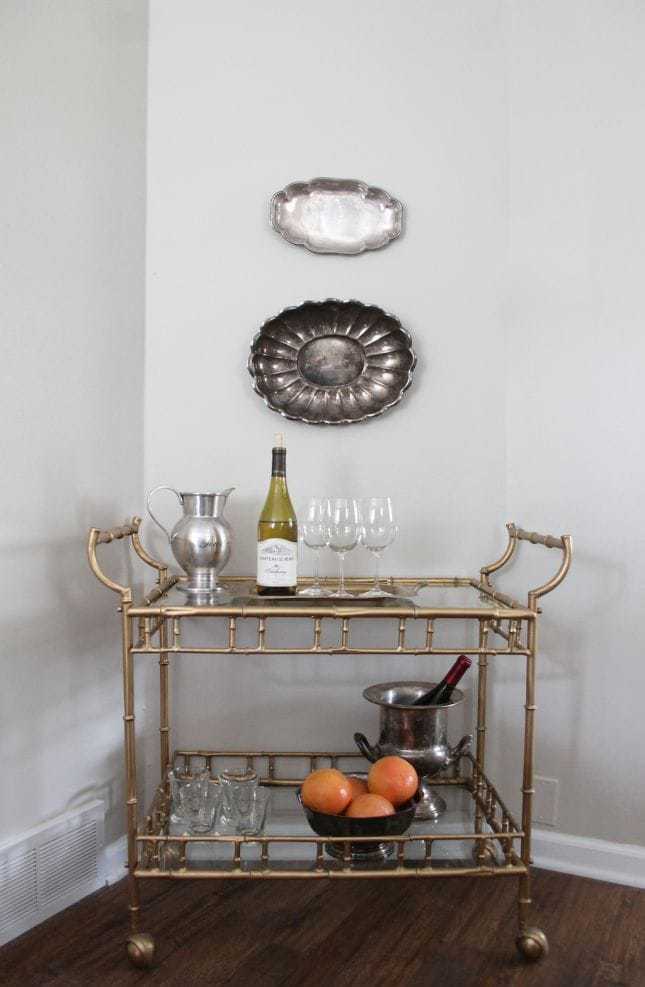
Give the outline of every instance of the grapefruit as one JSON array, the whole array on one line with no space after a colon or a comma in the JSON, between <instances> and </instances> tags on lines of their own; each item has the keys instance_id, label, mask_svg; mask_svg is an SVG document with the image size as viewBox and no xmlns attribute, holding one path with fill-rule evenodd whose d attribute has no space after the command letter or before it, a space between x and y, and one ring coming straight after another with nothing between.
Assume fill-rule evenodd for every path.
<instances>
[{"instance_id":1,"label":"grapefruit","mask_svg":"<svg viewBox=\"0 0 645 987\"><path fill-rule=\"evenodd\" d=\"M367 793L359 796L352 801L346 812L346 816L354 818L372 818L393 815L395 810L391 802L379 795Z\"/></svg>"},{"instance_id":2,"label":"grapefruit","mask_svg":"<svg viewBox=\"0 0 645 987\"><path fill-rule=\"evenodd\" d=\"M367 783L365 779L348 776L347 780L350 786L352 801L361 795L367 794L368 790Z\"/></svg>"},{"instance_id":3,"label":"grapefruit","mask_svg":"<svg viewBox=\"0 0 645 987\"><path fill-rule=\"evenodd\" d=\"M367 784L370 793L382 796L396 807L411 799L417 790L419 782L417 773L413 766L400 757L391 755L380 759L373 764L369 772Z\"/></svg>"},{"instance_id":4,"label":"grapefruit","mask_svg":"<svg viewBox=\"0 0 645 987\"><path fill-rule=\"evenodd\" d=\"M327 769L320 769L310 773L303 783L301 790L302 801L311 810L324 813L337 815L343 813L353 797L348 778L341 771L331 768Z\"/></svg>"}]
</instances>

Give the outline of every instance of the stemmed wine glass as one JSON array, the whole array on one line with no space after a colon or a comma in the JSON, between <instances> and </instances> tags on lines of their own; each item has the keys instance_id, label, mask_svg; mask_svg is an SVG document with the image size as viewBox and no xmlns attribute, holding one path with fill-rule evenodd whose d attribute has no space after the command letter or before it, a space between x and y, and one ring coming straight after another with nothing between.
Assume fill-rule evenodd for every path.
<instances>
[{"instance_id":1,"label":"stemmed wine glass","mask_svg":"<svg viewBox=\"0 0 645 987\"><path fill-rule=\"evenodd\" d=\"M338 590L330 595L334 597L344 597L352 595L345 589L344 572L344 561L346 553L357 546L359 531L359 515L357 502L353 499L347 498L330 498L327 504L326 530L328 547L338 555L339 563L339 583Z\"/></svg>"},{"instance_id":2,"label":"stemmed wine glass","mask_svg":"<svg viewBox=\"0 0 645 987\"><path fill-rule=\"evenodd\" d=\"M304 512L299 515L303 520L300 524L300 531L305 545L314 552L314 580L313 585L298 591L301 596L319 597L326 594L320 583L320 549L327 546L327 528L328 506L326 498L312 497L307 502Z\"/></svg>"},{"instance_id":3,"label":"stemmed wine glass","mask_svg":"<svg viewBox=\"0 0 645 987\"><path fill-rule=\"evenodd\" d=\"M372 497L363 499L360 504L360 543L375 557L375 573L373 586L367 591L361 594L362 597L380 597L384 595L392 595L380 585L380 562L383 552L392 543L398 532L398 528L394 521L392 504L390 497Z\"/></svg>"}]
</instances>

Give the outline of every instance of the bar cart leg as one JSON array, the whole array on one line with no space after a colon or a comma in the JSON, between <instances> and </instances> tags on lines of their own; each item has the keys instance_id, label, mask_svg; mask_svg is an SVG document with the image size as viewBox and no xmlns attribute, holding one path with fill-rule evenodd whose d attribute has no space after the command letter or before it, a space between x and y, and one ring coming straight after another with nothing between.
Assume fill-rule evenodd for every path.
<instances>
[{"instance_id":1,"label":"bar cart leg","mask_svg":"<svg viewBox=\"0 0 645 987\"><path fill-rule=\"evenodd\" d=\"M160 745L161 779L165 781L170 765L170 741L169 710L169 655L167 651L161 650L159 657L160 679ZM165 616L161 621L159 629L159 645L162 650L167 647L167 626Z\"/></svg>"},{"instance_id":2,"label":"bar cart leg","mask_svg":"<svg viewBox=\"0 0 645 987\"><path fill-rule=\"evenodd\" d=\"M531 879L529 875L520 877L519 890L519 932L515 942L519 952L527 961L535 962L547 955L549 947L546 935L541 929L527 924L527 914L531 905L531 898L530 885Z\"/></svg>"},{"instance_id":3,"label":"bar cart leg","mask_svg":"<svg viewBox=\"0 0 645 987\"><path fill-rule=\"evenodd\" d=\"M136 769L134 681L133 656L131 650L131 628L128 605L124 603L122 611L123 660L124 718L126 778L127 833L128 843L128 885L130 924L131 932L126 942L126 949L128 957L134 966L146 968L152 965L154 957L154 941L150 935L139 932L140 899L137 881L134 874L137 864L137 806Z\"/></svg>"},{"instance_id":4,"label":"bar cart leg","mask_svg":"<svg viewBox=\"0 0 645 987\"><path fill-rule=\"evenodd\" d=\"M522 841L522 859L528 870L531 862L531 845L533 777L535 696L535 660L537 639L536 630L536 618L529 621L528 630L528 652L526 663L526 685L522 803L522 830L524 834ZM548 939L543 931L526 923L531 903L531 877L528 873L520 878L519 887L519 931L516 941L517 949L527 961L537 961L548 953Z\"/></svg>"},{"instance_id":5,"label":"bar cart leg","mask_svg":"<svg viewBox=\"0 0 645 987\"><path fill-rule=\"evenodd\" d=\"M488 621L482 620L479 625L479 643L477 709L476 748L475 756L476 768L474 781L479 794L483 797L483 784L481 775L485 770L486 729L487 709L488 656L485 652L488 645L489 625ZM478 840L474 843L472 855L475 862L479 865L491 864L496 860L495 845L491 840ZM483 812L477 802L475 812L475 833L483 833Z\"/></svg>"}]
</instances>

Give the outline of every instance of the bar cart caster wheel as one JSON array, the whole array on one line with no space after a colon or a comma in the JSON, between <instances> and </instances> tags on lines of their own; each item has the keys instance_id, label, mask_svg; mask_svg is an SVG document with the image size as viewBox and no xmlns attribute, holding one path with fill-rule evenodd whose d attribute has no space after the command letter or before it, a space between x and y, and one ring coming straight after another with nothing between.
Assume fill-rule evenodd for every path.
<instances>
[{"instance_id":1,"label":"bar cart caster wheel","mask_svg":"<svg viewBox=\"0 0 645 987\"><path fill-rule=\"evenodd\" d=\"M516 940L517 948L524 959L530 962L535 962L541 959L547 955L549 949L547 937L543 931L535 927L529 927L519 934Z\"/></svg>"},{"instance_id":2,"label":"bar cart caster wheel","mask_svg":"<svg viewBox=\"0 0 645 987\"><path fill-rule=\"evenodd\" d=\"M476 841L472 851L472 859L477 865L492 866L497 863L497 857L495 845L492 840L487 840L483 841Z\"/></svg>"},{"instance_id":3,"label":"bar cart caster wheel","mask_svg":"<svg viewBox=\"0 0 645 987\"><path fill-rule=\"evenodd\" d=\"M146 933L134 933L128 939L126 945L126 949L128 957L133 966L143 969L147 969L152 967L154 961L155 945L153 937Z\"/></svg>"}]
</instances>

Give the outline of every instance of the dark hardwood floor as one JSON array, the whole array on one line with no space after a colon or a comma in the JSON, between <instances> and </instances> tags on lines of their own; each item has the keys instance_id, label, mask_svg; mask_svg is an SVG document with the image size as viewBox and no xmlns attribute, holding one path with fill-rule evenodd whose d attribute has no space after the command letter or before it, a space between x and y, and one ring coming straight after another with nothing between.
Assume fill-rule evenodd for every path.
<instances>
[{"instance_id":1,"label":"dark hardwood floor","mask_svg":"<svg viewBox=\"0 0 645 987\"><path fill-rule=\"evenodd\" d=\"M511 880L355 881L306 881L150 883L144 886L143 929L155 935L157 947L156 967L148 972L133 969L126 958L125 882L98 892L0 949L0 983L5 987L88 985L205 985L235 984L239 987L265 987L396 985L400 987L445 987L518 985L556 987L645 986L645 891L537 870L534 883L534 922L547 932L552 950L540 964L528 965L515 956L516 882Z\"/></svg>"}]
</instances>

